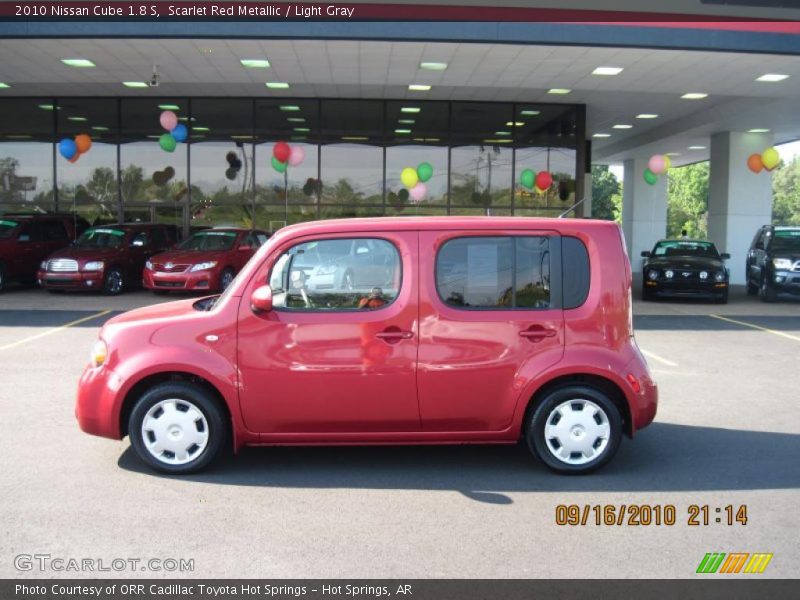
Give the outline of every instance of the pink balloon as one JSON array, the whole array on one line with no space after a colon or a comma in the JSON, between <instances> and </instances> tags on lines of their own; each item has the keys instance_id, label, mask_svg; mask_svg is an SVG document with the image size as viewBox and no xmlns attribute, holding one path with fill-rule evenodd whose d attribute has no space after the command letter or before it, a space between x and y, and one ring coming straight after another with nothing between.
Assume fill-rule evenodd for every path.
<instances>
[{"instance_id":1,"label":"pink balloon","mask_svg":"<svg viewBox=\"0 0 800 600\"><path fill-rule=\"evenodd\" d=\"M663 155L653 155L649 160L648 165L649 169L656 175L660 174L664 172L666 168L666 163Z\"/></svg>"},{"instance_id":2,"label":"pink balloon","mask_svg":"<svg viewBox=\"0 0 800 600\"><path fill-rule=\"evenodd\" d=\"M291 146L290 154L288 160L288 164L291 166L298 166L304 161L305 157L305 153L304 149L300 146Z\"/></svg>"},{"instance_id":3,"label":"pink balloon","mask_svg":"<svg viewBox=\"0 0 800 600\"><path fill-rule=\"evenodd\" d=\"M175 113L171 111L163 111L160 116L160 123L163 128L168 131L172 131L176 127L178 123L178 119Z\"/></svg>"},{"instance_id":4,"label":"pink balloon","mask_svg":"<svg viewBox=\"0 0 800 600\"><path fill-rule=\"evenodd\" d=\"M427 188L423 182L419 182L409 191L409 195L412 200L413 201L418 203L424 199L427 193Z\"/></svg>"}]
</instances>

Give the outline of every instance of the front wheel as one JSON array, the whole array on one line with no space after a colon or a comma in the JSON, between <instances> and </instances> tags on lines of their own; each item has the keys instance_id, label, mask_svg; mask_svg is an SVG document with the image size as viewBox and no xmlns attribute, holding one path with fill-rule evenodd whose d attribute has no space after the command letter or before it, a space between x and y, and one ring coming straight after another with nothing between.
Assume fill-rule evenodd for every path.
<instances>
[{"instance_id":1,"label":"front wheel","mask_svg":"<svg viewBox=\"0 0 800 600\"><path fill-rule=\"evenodd\" d=\"M549 393L539 402L528 423L526 438L529 449L550 469L563 474L585 474L601 468L612 459L620 444L622 432L622 421L619 409L605 394L591 387L575 385L559 388Z\"/></svg>"},{"instance_id":2,"label":"front wheel","mask_svg":"<svg viewBox=\"0 0 800 600\"><path fill-rule=\"evenodd\" d=\"M777 298L777 293L775 289L769 284L768 277L764 275L760 288L760 296L763 302L767 302L769 303L776 302Z\"/></svg>"},{"instance_id":3,"label":"front wheel","mask_svg":"<svg viewBox=\"0 0 800 600\"><path fill-rule=\"evenodd\" d=\"M225 268L222 272L220 276L220 280L219 284L220 292L224 292L227 288L232 282L235 276L233 269L229 268Z\"/></svg>"},{"instance_id":4,"label":"front wheel","mask_svg":"<svg viewBox=\"0 0 800 600\"><path fill-rule=\"evenodd\" d=\"M211 463L219 454L228 435L223 413L214 397L204 388L188 382L167 382L155 386L145 393L134 406L129 419L128 431L133 449L142 461L157 471L170 474L186 474L200 471Z\"/></svg>"},{"instance_id":5,"label":"front wheel","mask_svg":"<svg viewBox=\"0 0 800 600\"><path fill-rule=\"evenodd\" d=\"M117 268L111 268L106 273L103 282L103 286L102 290L104 294L113 296L118 295L123 291L124 284L122 271Z\"/></svg>"}]
</instances>

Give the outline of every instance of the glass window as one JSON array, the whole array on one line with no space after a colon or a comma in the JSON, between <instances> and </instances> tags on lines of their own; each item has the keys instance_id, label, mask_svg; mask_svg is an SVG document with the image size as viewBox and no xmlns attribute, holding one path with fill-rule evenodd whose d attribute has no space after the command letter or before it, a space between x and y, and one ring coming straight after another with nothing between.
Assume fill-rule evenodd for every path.
<instances>
[{"instance_id":1,"label":"glass window","mask_svg":"<svg viewBox=\"0 0 800 600\"><path fill-rule=\"evenodd\" d=\"M528 236L524 237L469 237L453 239L444 244L437 257L436 268L437 291L446 304L461 308L484 309L509 309L516 308L535 309L548 308L550 303L549 266L549 241L547 237Z\"/></svg>"},{"instance_id":2,"label":"glass window","mask_svg":"<svg viewBox=\"0 0 800 600\"><path fill-rule=\"evenodd\" d=\"M94 248L121 248L126 234L124 230L113 228L92 228L82 234L75 243L77 247Z\"/></svg>"},{"instance_id":3,"label":"glass window","mask_svg":"<svg viewBox=\"0 0 800 600\"><path fill-rule=\"evenodd\" d=\"M238 234L232 231L223 231L205 230L193 234L179 245L180 250L221 250L226 251L232 249Z\"/></svg>"},{"instance_id":4,"label":"glass window","mask_svg":"<svg viewBox=\"0 0 800 600\"><path fill-rule=\"evenodd\" d=\"M22 242L39 242L44 240L44 233L41 222L36 220L23 224L19 235L18 240Z\"/></svg>"},{"instance_id":5,"label":"glass window","mask_svg":"<svg viewBox=\"0 0 800 600\"><path fill-rule=\"evenodd\" d=\"M309 242L295 246L279 258L272 270L270 285L273 290L273 303L277 308L308 310L373 310L381 308L393 302L398 295L401 282L401 266L399 253L393 244L385 240L369 238L344 238Z\"/></svg>"},{"instance_id":6,"label":"glass window","mask_svg":"<svg viewBox=\"0 0 800 600\"><path fill-rule=\"evenodd\" d=\"M57 220L47 219L42 221L43 235L45 241L62 241L68 244L69 236L63 222Z\"/></svg>"}]
</instances>

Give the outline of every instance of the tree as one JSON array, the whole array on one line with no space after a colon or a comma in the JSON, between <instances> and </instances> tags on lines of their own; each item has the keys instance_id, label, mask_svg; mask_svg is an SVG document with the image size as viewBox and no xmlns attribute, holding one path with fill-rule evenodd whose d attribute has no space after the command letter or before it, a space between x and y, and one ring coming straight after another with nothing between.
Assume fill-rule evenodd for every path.
<instances>
[{"instance_id":1,"label":"tree","mask_svg":"<svg viewBox=\"0 0 800 600\"><path fill-rule=\"evenodd\" d=\"M773 172L772 182L773 186L773 207L772 220L775 225L800 225L800 157L795 156L791 163L783 162L781 166Z\"/></svg>"},{"instance_id":2,"label":"tree","mask_svg":"<svg viewBox=\"0 0 800 600\"><path fill-rule=\"evenodd\" d=\"M681 167L670 169L668 177L667 230L667 237L680 237L682 230L686 230L690 238L707 238L707 219L709 188L709 162L705 161Z\"/></svg>"},{"instance_id":3,"label":"tree","mask_svg":"<svg viewBox=\"0 0 800 600\"><path fill-rule=\"evenodd\" d=\"M618 222L621 220L622 198L622 185L616 176L612 173L607 165L592 165L592 217L598 219L613 220Z\"/></svg>"}]
</instances>

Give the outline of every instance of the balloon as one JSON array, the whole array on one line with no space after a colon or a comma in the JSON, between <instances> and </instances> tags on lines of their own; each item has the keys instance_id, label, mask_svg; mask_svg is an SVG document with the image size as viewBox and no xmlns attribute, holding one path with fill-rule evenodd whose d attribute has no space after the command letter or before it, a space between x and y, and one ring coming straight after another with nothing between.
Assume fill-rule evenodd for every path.
<instances>
[{"instance_id":1,"label":"balloon","mask_svg":"<svg viewBox=\"0 0 800 600\"><path fill-rule=\"evenodd\" d=\"M169 133L165 133L160 136L159 140L159 144L162 150L169 152L174 152L176 147L177 143L174 137Z\"/></svg>"},{"instance_id":2,"label":"balloon","mask_svg":"<svg viewBox=\"0 0 800 600\"><path fill-rule=\"evenodd\" d=\"M175 113L171 111L163 111L160 116L160 123L162 127L169 132L175 129L178 124L178 119Z\"/></svg>"},{"instance_id":3,"label":"balloon","mask_svg":"<svg viewBox=\"0 0 800 600\"><path fill-rule=\"evenodd\" d=\"M233 180L236 178L237 172L235 168L229 167L225 172L225 177L229 180Z\"/></svg>"},{"instance_id":4,"label":"balloon","mask_svg":"<svg viewBox=\"0 0 800 600\"><path fill-rule=\"evenodd\" d=\"M76 152L74 156L70 159L69 160L70 163L76 163L80 157L80 154Z\"/></svg>"},{"instance_id":5,"label":"balloon","mask_svg":"<svg viewBox=\"0 0 800 600\"><path fill-rule=\"evenodd\" d=\"M408 190L406 189L401 189L397 194L400 201L405 202L409 201L408 200L410 195Z\"/></svg>"},{"instance_id":6,"label":"balloon","mask_svg":"<svg viewBox=\"0 0 800 600\"><path fill-rule=\"evenodd\" d=\"M63 138L59 143L59 151L63 158L70 160L78 153L77 145L73 140L68 138Z\"/></svg>"},{"instance_id":7,"label":"balloon","mask_svg":"<svg viewBox=\"0 0 800 600\"><path fill-rule=\"evenodd\" d=\"M778 152L774 147L770 147L765 150L761 155L762 162L764 167L769 171L771 171L777 167L780 163L780 156Z\"/></svg>"},{"instance_id":8,"label":"balloon","mask_svg":"<svg viewBox=\"0 0 800 600\"><path fill-rule=\"evenodd\" d=\"M664 160L664 156L660 155L653 155L648 162L648 167L651 172L657 175L662 173L666 170L666 165Z\"/></svg>"},{"instance_id":9,"label":"balloon","mask_svg":"<svg viewBox=\"0 0 800 600\"><path fill-rule=\"evenodd\" d=\"M305 150L300 146L292 146L290 149L290 154L288 158L288 164L291 166L298 166L304 161L305 157Z\"/></svg>"},{"instance_id":10,"label":"balloon","mask_svg":"<svg viewBox=\"0 0 800 600\"><path fill-rule=\"evenodd\" d=\"M77 149L78 153L82 154L86 152L90 149L92 145L92 141L90 136L86 134L80 134L75 137L75 142Z\"/></svg>"},{"instance_id":11,"label":"balloon","mask_svg":"<svg viewBox=\"0 0 800 600\"><path fill-rule=\"evenodd\" d=\"M520 181L521 185L529 189L534 187L535 176L534 172L530 169L524 169L520 175Z\"/></svg>"},{"instance_id":12,"label":"balloon","mask_svg":"<svg viewBox=\"0 0 800 600\"><path fill-rule=\"evenodd\" d=\"M418 202L422 201L427 193L427 188L424 183L419 182L409 191L409 195L412 201L419 203Z\"/></svg>"},{"instance_id":13,"label":"balloon","mask_svg":"<svg viewBox=\"0 0 800 600\"><path fill-rule=\"evenodd\" d=\"M164 170L164 172L167 176L168 180L175 176L175 171L173 167L171 166L167 166Z\"/></svg>"},{"instance_id":14,"label":"balloon","mask_svg":"<svg viewBox=\"0 0 800 600\"><path fill-rule=\"evenodd\" d=\"M234 169L234 170L238 172L242 167L243 164L241 160L237 158L238 159L236 159L230 163L230 167Z\"/></svg>"},{"instance_id":15,"label":"balloon","mask_svg":"<svg viewBox=\"0 0 800 600\"><path fill-rule=\"evenodd\" d=\"M237 159L237 153L233 151L229 151L226 155L226 162L231 163Z\"/></svg>"},{"instance_id":16,"label":"balloon","mask_svg":"<svg viewBox=\"0 0 800 600\"><path fill-rule=\"evenodd\" d=\"M286 163L289 159L291 152L291 148L286 142L280 141L274 145L273 150L273 157L278 161L282 163Z\"/></svg>"},{"instance_id":17,"label":"balloon","mask_svg":"<svg viewBox=\"0 0 800 600\"><path fill-rule=\"evenodd\" d=\"M535 182L535 186L543 191L545 191L551 187L553 183L553 178L551 174L547 171L541 171L536 175Z\"/></svg>"},{"instance_id":18,"label":"balloon","mask_svg":"<svg viewBox=\"0 0 800 600\"><path fill-rule=\"evenodd\" d=\"M747 167L754 173L760 173L764 168L761 155L757 153L749 155L747 162Z\"/></svg>"},{"instance_id":19,"label":"balloon","mask_svg":"<svg viewBox=\"0 0 800 600\"><path fill-rule=\"evenodd\" d=\"M410 167L405 167L401 172L401 176L400 178L402 183L406 188L411 189L415 187L419 181L419 177L416 170Z\"/></svg>"},{"instance_id":20,"label":"balloon","mask_svg":"<svg viewBox=\"0 0 800 600\"><path fill-rule=\"evenodd\" d=\"M161 171L157 171L153 173L152 178L153 182L158 186L163 186L167 183L168 178L165 172Z\"/></svg>"},{"instance_id":21,"label":"balloon","mask_svg":"<svg viewBox=\"0 0 800 600\"><path fill-rule=\"evenodd\" d=\"M654 173L648 168L645 168L643 175L644 181L650 185L655 185L658 180L658 176Z\"/></svg>"},{"instance_id":22,"label":"balloon","mask_svg":"<svg viewBox=\"0 0 800 600\"><path fill-rule=\"evenodd\" d=\"M183 124L179 122L171 131L172 136L174 137L177 142L185 142L188 137L188 131L187 127Z\"/></svg>"},{"instance_id":23,"label":"balloon","mask_svg":"<svg viewBox=\"0 0 800 600\"><path fill-rule=\"evenodd\" d=\"M671 160L669 156L665 155L663 155L664 162L665 166L665 171L670 169L672 166Z\"/></svg>"},{"instance_id":24,"label":"balloon","mask_svg":"<svg viewBox=\"0 0 800 600\"><path fill-rule=\"evenodd\" d=\"M278 160L274 155L271 159L272 166L276 171L280 173L284 173L287 167L287 163Z\"/></svg>"},{"instance_id":25,"label":"balloon","mask_svg":"<svg viewBox=\"0 0 800 600\"><path fill-rule=\"evenodd\" d=\"M433 168L431 164L427 162L423 162L418 165L417 170L418 177L420 182L426 182L432 178L433 172Z\"/></svg>"}]
</instances>

